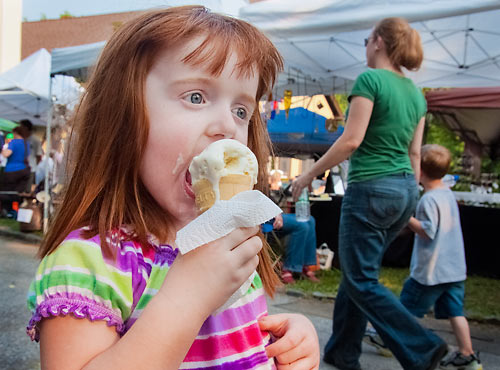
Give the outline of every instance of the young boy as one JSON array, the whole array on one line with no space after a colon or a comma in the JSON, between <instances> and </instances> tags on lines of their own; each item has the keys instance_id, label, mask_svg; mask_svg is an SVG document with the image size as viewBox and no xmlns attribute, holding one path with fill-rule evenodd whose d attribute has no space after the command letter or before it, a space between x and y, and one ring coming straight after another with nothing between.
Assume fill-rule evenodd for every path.
<instances>
[{"instance_id":1,"label":"young boy","mask_svg":"<svg viewBox=\"0 0 500 370\"><path fill-rule=\"evenodd\" d=\"M410 219L409 226L415 233L415 238L410 269L410 276L404 285L400 298L402 304L415 316L422 317L433 307L436 319L449 319L460 350L442 360L440 369L482 370L480 359L473 351L468 323L463 313L464 287L466 276L466 268L464 246L457 202L452 192L442 181L443 176L448 172L451 159L450 151L436 143L422 146L421 153L421 176L420 181L425 191L417 205L416 216ZM372 329L368 329L364 340L378 348L381 354L386 355L384 345Z\"/></svg>"}]
</instances>

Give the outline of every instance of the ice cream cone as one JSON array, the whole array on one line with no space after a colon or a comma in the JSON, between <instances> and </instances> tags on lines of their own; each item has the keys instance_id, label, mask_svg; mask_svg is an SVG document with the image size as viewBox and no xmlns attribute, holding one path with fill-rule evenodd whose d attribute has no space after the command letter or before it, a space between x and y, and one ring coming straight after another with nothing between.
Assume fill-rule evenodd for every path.
<instances>
[{"instance_id":1,"label":"ice cream cone","mask_svg":"<svg viewBox=\"0 0 500 370\"><path fill-rule=\"evenodd\" d=\"M247 175L237 174L230 174L220 178L219 186L220 200L229 200L235 195L243 191L252 190L253 186L251 176Z\"/></svg>"},{"instance_id":2,"label":"ice cream cone","mask_svg":"<svg viewBox=\"0 0 500 370\"><path fill-rule=\"evenodd\" d=\"M195 194L195 203L199 210L203 212L210 208L214 204L216 199L216 195L211 182L207 179L202 179L193 184L193 190Z\"/></svg>"},{"instance_id":3,"label":"ice cream cone","mask_svg":"<svg viewBox=\"0 0 500 370\"><path fill-rule=\"evenodd\" d=\"M217 200L228 200L238 193L252 189L257 182L258 167L258 163L257 159L250 149L243 144L233 139L223 139L214 142L209 145L198 155L193 158L189 167L192 183L192 187L195 194L195 203L199 211L203 212L210 208Z\"/></svg>"}]
</instances>

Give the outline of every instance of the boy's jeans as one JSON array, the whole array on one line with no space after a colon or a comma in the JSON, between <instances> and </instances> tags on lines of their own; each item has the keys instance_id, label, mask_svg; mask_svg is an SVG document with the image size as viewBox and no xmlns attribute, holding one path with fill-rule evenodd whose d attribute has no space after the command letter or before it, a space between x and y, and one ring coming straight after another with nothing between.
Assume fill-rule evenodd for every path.
<instances>
[{"instance_id":1,"label":"boy's jeans","mask_svg":"<svg viewBox=\"0 0 500 370\"><path fill-rule=\"evenodd\" d=\"M333 333L325 348L325 356L341 367L359 369L359 358L361 354L361 343L368 319L375 328L384 342L405 369L418 370L427 368L435 351L443 342L439 337L421 326L392 293L378 282L380 268L383 255L389 244L407 223L416 206L418 195L418 189L413 174L398 174L372 180L349 184L342 203L339 239L339 255L343 275L335 303L333 327Z\"/></svg>"}]
</instances>

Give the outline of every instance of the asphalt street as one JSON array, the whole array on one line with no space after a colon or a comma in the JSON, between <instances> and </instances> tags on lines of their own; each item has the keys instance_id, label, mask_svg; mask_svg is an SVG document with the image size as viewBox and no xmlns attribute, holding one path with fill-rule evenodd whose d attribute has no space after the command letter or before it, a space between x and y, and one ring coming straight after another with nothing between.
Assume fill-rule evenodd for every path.
<instances>
[{"instance_id":1,"label":"asphalt street","mask_svg":"<svg viewBox=\"0 0 500 370\"><path fill-rule=\"evenodd\" d=\"M25 328L29 319L30 315L26 306L26 293L38 262L35 257L37 245L8 238L0 237L0 370L30 370L40 369L38 344L31 341L25 333ZM274 300L268 300L270 313L297 312L305 314L313 323L318 333L321 349L331 335L333 300L306 299L282 293L278 293ZM500 370L500 326L484 324L471 323L471 330L475 349L481 351L481 357L485 370ZM362 369L385 370L402 369L395 359L379 356L374 348L363 344L363 354L361 358ZM452 346L455 344L449 323L426 318L424 325L433 329ZM336 368L321 362L320 370L336 369Z\"/></svg>"}]
</instances>

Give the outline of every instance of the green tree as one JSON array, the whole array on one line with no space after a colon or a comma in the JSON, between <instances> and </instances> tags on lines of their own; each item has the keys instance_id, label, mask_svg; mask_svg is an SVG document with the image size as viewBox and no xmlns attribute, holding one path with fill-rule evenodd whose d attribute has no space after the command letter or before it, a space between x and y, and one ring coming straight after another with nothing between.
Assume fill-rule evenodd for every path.
<instances>
[{"instance_id":1,"label":"green tree","mask_svg":"<svg viewBox=\"0 0 500 370\"><path fill-rule=\"evenodd\" d=\"M441 121L431 114L428 114L426 118L426 128L424 136L424 144L438 144L444 146L451 152L452 158L450 169L450 173L455 173L460 172L460 161L464 151L465 143L458 135L451 130Z\"/></svg>"},{"instance_id":2,"label":"green tree","mask_svg":"<svg viewBox=\"0 0 500 370\"><path fill-rule=\"evenodd\" d=\"M60 20L61 19L73 18L74 17L69 11L65 10L64 13L63 12L60 16Z\"/></svg>"},{"instance_id":3,"label":"green tree","mask_svg":"<svg viewBox=\"0 0 500 370\"><path fill-rule=\"evenodd\" d=\"M341 108L345 115L348 105L347 94L335 94L335 97Z\"/></svg>"}]
</instances>

